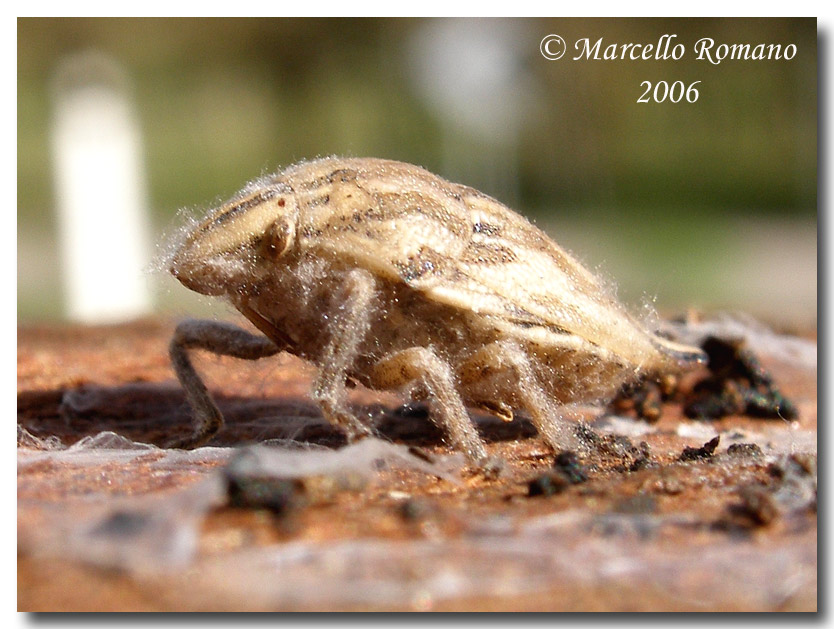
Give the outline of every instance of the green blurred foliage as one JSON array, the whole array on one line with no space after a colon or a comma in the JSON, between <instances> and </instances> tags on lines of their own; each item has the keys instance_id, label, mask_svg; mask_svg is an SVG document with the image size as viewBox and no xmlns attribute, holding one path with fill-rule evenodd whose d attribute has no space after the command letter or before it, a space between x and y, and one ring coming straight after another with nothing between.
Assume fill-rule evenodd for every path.
<instances>
[{"instance_id":1,"label":"green blurred foliage","mask_svg":"<svg viewBox=\"0 0 834 629\"><path fill-rule=\"evenodd\" d=\"M414 37L433 23L423 19L22 19L18 19L18 193L19 255L19 317L42 317L60 314L49 140L52 82L61 60L77 52L98 51L120 63L128 79L142 131L154 225L163 228L179 207L204 208L234 193L245 181L297 160L330 154L383 157L408 161L488 192L528 215L537 216L562 245L575 249L591 267L607 262L627 296L636 300L654 292L681 303L733 303L721 269L732 259L738 221L753 218L815 220L817 203L817 30L815 19L499 19L497 27L523 33L514 71L524 87L524 109L513 142L494 144L446 118L420 95L411 74ZM663 33L675 34L687 53L681 61L572 61L574 40L585 37L609 43L655 43ZM799 51L791 61L725 61L717 66L695 59L693 45L703 36L721 43L793 43ZM700 81L698 103L636 104L644 81ZM539 52L539 41L552 32L568 41L568 54L559 61L546 61ZM455 22L463 30L469 20Z\"/></svg>"},{"instance_id":2,"label":"green blurred foliage","mask_svg":"<svg viewBox=\"0 0 834 629\"><path fill-rule=\"evenodd\" d=\"M549 19L520 21L529 34L529 54L521 58L519 70L530 76L537 107L526 116L512 160L518 160L520 205L530 208L673 208L812 213L816 207L816 20ZM440 124L415 93L407 73L407 40L424 21L408 19L18 19L18 79L19 213L22 220L36 220L52 206L48 141L50 75L63 55L89 49L105 52L123 64L131 81L144 134L153 206L160 213L228 195L253 176L301 158L334 153L393 157L441 170L443 136ZM537 51L542 35L559 32L569 43L581 37L604 38L604 43L654 42L664 33L676 34L688 51L680 62L567 60L548 62ZM704 35L721 42L795 43L799 52L792 61L725 61L717 67L694 59L693 44ZM700 100L694 104L636 104L643 80L700 81ZM474 137L469 152L482 150ZM489 181L466 182L489 189Z\"/></svg>"}]
</instances>

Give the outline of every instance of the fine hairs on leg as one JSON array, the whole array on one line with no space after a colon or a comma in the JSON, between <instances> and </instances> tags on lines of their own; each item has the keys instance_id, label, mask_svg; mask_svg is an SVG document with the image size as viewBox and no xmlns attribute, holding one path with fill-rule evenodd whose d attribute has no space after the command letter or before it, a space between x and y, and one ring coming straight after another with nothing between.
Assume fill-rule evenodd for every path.
<instances>
[{"instance_id":1,"label":"fine hairs on leg","mask_svg":"<svg viewBox=\"0 0 834 629\"><path fill-rule=\"evenodd\" d=\"M187 320L177 326L169 348L169 354L176 374L184 389L187 398L193 412L194 430L191 436L172 442L169 447L190 449L206 444L223 426L223 417L193 366L188 353L190 349L202 349L221 355L225 355L248 360L255 360L273 355L279 352L280 348L267 338L255 335L230 324L204 320Z\"/></svg>"},{"instance_id":2,"label":"fine hairs on leg","mask_svg":"<svg viewBox=\"0 0 834 629\"><path fill-rule=\"evenodd\" d=\"M319 404L324 416L330 423L343 429L350 440L370 435L372 430L360 421L348 408L345 382L347 378L347 372L356 358L358 347L367 334L370 326L369 308L374 295L374 280L368 273L356 270L349 274L341 295L335 296L342 304L337 313L332 319L327 331L330 337L325 349L314 385L312 397Z\"/></svg>"}]
</instances>

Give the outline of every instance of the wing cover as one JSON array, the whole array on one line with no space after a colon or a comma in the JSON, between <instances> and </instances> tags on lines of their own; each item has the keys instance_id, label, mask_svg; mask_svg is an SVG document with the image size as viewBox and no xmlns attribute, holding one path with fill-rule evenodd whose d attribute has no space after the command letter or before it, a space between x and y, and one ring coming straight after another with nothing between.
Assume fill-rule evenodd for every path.
<instances>
[{"instance_id":1,"label":"wing cover","mask_svg":"<svg viewBox=\"0 0 834 629\"><path fill-rule=\"evenodd\" d=\"M640 366L657 352L648 335L593 276L534 225L497 201L473 189L448 182L424 170L378 159L376 168L368 168L368 160L357 160L356 167L340 159L338 171L328 167L325 159L298 167L319 167L322 175L288 172L285 177L301 200L298 234L321 255L352 262L390 280L401 281L435 301L495 317L522 326L541 326L555 332L570 333L603 347Z\"/></svg>"}]
</instances>

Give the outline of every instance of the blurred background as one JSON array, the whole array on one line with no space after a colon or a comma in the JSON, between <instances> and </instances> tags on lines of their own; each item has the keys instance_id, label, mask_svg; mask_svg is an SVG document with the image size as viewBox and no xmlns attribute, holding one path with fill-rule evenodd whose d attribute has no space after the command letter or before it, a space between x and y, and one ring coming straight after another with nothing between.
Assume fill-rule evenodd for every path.
<instances>
[{"instance_id":1,"label":"blurred background","mask_svg":"<svg viewBox=\"0 0 834 629\"><path fill-rule=\"evenodd\" d=\"M743 311L785 330L815 331L817 298L817 26L812 19L18 19L18 323L49 320L116 321L157 312L182 315L212 308L170 279L148 270L163 232L175 223L178 208L207 209L236 192L246 181L300 159L332 154L383 157L415 163L447 178L482 189L530 218L592 269L618 285L620 297L637 307L648 302L668 316L690 309ZM687 51L681 61L573 61L573 41L586 37L604 44L656 43L662 34L675 34ZM693 46L703 36L721 43L795 44L798 54L791 60L696 62ZM637 104L642 81L700 81L698 102ZM568 54L550 62L538 51L542 38L553 32L568 41Z\"/></svg>"}]
</instances>

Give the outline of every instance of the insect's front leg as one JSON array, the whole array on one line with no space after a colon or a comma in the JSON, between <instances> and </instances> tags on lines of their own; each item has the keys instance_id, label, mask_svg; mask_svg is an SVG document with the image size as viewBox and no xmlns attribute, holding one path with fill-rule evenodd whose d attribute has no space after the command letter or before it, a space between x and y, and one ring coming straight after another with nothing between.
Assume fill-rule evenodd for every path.
<instances>
[{"instance_id":1,"label":"insect's front leg","mask_svg":"<svg viewBox=\"0 0 834 629\"><path fill-rule=\"evenodd\" d=\"M168 447L191 449L205 444L219 431L223 424L223 417L193 366L187 351L194 348L207 350L220 355L227 355L243 359L254 360L276 354L281 349L267 338L254 335L233 325L217 322L201 320L189 320L178 324L170 345L169 352L174 370L185 391L186 396L192 409L195 423L194 431L191 436L171 442Z\"/></svg>"},{"instance_id":2,"label":"insect's front leg","mask_svg":"<svg viewBox=\"0 0 834 629\"><path fill-rule=\"evenodd\" d=\"M582 447L569 424L561 415L556 404L547 396L537 378L528 356L519 346L512 342L504 341L497 341L481 348L465 361L457 370L462 386L474 386L487 378L496 385L496 394L509 394L517 397L520 404L530 415L531 420L546 443L557 452L564 449ZM503 400L488 400L496 404L501 404ZM507 386L512 387L511 391L506 390Z\"/></svg>"},{"instance_id":3,"label":"insect's front leg","mask_svg":"<svg viewBox=\"0 0 834 629\"><path fill-rule=\"evenodd\" d=\"M348 408L346 386L347 373L357 356L359 346L369 331L371 310L375 287L374 280L368 272L355 270L348 275L340 293L334 296L333 303L337 305L330 314L328 329L323 332L330 335L319 362L319 371L313 387L312 397L319 405L325 418L332 424L344 430L349 440L353 440L371 435L371 429L360 421Z\"/></svg>"}]
</instances>

